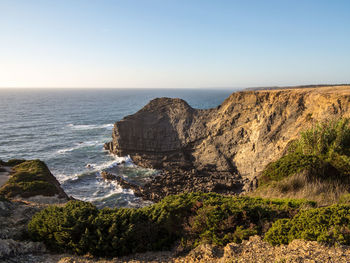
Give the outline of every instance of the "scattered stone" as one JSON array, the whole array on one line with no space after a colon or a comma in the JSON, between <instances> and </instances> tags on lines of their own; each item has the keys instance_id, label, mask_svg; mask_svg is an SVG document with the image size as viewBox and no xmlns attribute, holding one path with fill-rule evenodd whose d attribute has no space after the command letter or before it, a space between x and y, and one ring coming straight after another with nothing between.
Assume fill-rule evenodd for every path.
<instances>
[{"instance_id":1,"label":"scattered stone","mask_svg":"<svg viewBox=\"0 0 350 263\"><path fill-rule=\"evenodd\" d=\"M116 180L117 176L113 174L109 173L105 171L102 171L101 174L102 178L106 180Z\"/></svg>"},{"instance_id":2,"label":"scattered stone","mask_svg":"<svg viewBox=\"0 0 350 263\"><path fill-rule=\"evenodd\" d=\"M130 189L134 191L135 196L142 197L145 199L145 198L142 192L142 187L133 183L129 182L121 177L105 171L103 171L102 170L101 175L105 180L113 180L117 181L120 186L125 189Z\"/></svg>"},{"instance_id":3,"label":"scattered stone","mask_svg":"<svg viewBox=\"0 0 350 263\"><path fill-rule=\"evenodd\" d=\"M233 175L220 173L216 174L209 174L205 172L197 172L178 169L171 170L173 171L165 170L157 176L152 177L141 189L143 199L157 202L166 196L171 195L188 192L194 192L198 191L205 192L217 192L223 194L236 194L240 192L241 187L241 183L240 179Z\"/></svg>"}]
</instances>

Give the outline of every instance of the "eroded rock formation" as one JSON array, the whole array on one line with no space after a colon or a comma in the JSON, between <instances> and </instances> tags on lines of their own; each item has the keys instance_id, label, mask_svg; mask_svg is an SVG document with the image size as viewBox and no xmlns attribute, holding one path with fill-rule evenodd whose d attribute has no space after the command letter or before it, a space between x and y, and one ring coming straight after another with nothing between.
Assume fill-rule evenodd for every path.
<instances>
[{"instance_id":1,"label":"eroded rock formation","mask_svg":"<svg viewBox=\"0 0 350 263\"><path fill-rule=\"evenodd\" d=\"M120 156L130 155L133 161L140 166L156 168L166 170L183 170L197 176L207 176L214 175L220 178L233 178L247 189L252 185L254 180L268 163L280 157L286 149L288 144L298 136L299 132L317 121L340 117L349 117L350 95L350 86L333 86L318 88L250 91L236 92L231 95L217 108L205 110L193 109L182 99L159 98L153 100L138 112L115 123L112 136L112 142L106 144L105 148Z\"/></svg>"}]
</instances>

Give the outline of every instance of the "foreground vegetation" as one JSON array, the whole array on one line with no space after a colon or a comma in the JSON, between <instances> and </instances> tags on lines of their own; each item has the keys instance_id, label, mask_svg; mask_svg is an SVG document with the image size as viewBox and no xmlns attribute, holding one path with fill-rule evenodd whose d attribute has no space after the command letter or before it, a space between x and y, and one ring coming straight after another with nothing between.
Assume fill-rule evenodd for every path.
<instances>
[{"instance_id":1,"label":"foreground vegetation","mask_svg":"<svg viewBox=\"0 0 350 263\"><path fill-rule=\"evenodd\" d=\"M266 234L264 239L274 245L285 244L291 243L290 242L295 239L302 239L326 243L331 245L338 244L350 245L350 205L333 205L333 206L317 208L301 211L297 215L290 219L281 219L275 222Z\"/></svg>"},{"instance_id":2,"label":"foreground vegetation","mask_svg":"<svg viewBox=\"0 0 350 263\"><path fill-rule=\"evenodd\" d=\"M292 218L300 208L311 207L316 203L303 200L279 200L243 197L229 197L211 193L207 194L201 193L191 193L166 197L160 202L151 206L138 209L124 208L99 210L91 204L79 201L70 201L64 207L52 206L35 215L29 224L29 233L34 240L44 241L49 248L56 250L70 250L79 254L90 253L94 255L117 256L150 250L169 249L177 241L181 241L183 248L191 248L202 242L224 245L230 242L240 242L252 235L265 233L274 221L281 218Z\"/></svg>"}]
</instances>

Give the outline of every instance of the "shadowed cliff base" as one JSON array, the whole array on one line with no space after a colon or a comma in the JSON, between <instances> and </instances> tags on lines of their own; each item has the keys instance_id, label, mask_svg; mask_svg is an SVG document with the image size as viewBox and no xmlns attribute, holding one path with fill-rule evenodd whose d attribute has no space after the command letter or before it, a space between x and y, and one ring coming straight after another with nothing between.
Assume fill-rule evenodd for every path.
<instances>
[{"instance_id":1,"label":"shadowed cliff base","mask_svg":"<svg viewBox=\"0 0 350 263\"><path fill-rule=\"evenodd\" d=\"M105 144L105 148L117 155L130 155L133 161L140 166L159 169L164 171L162 176L157 177L148 185L149 199L157 200L161 197L187 191L194 188L206 192L214 191L229 194L234 194L255 189L257 177L269 163L278 159L284 154L289 143L299 135L300 131L320 121L350 116L350 86L341 85L331 86L285 89L234 92L217 108L205 110L194 109L181 99L159 98L153 100L138 112L115 123L112 136L114 140ZM161 191L156 185L161 185L166 191Z\"/></svg>"}]
</instances>

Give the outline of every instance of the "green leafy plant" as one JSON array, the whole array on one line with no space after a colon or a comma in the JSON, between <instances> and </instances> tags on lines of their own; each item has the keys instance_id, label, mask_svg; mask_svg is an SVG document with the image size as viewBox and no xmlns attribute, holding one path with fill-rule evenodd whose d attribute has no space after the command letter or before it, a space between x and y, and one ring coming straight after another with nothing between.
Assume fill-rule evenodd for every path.
<instances>
[{"instance_id":1,"label":"green leafy plant","mask_svg":"<svg viewBox=\"0 0 350 263\"><path fill-rule=\"evenodd\" d=\"M274 245L287 244L296 239L302 239L326 243L331 245L336 243L348 245L350 244L350 205L334 205L328 207L316 208L300 211L296 216L291 219L285 219L277 220L268 231L265 236L265 240Z\"/></svg>"},{"instance_id":2,"label":"green leafy plant","mask_svg":"<svg viewBox=\"0 0 350 263\"><path fill-rule=\"evenodd\" d=\"M229 242L240 242L252 235L265 233L272 222L280 218L290 218L302 207L315 205L315 203L304 200L286 200L240 197L230 197L212 193L187 193L182 195L168 196L158 203L150 206L138 209L127 208L98 210L90 204L79 201L71 201L63 207L52 206L36 214L32 219L28 227L31 238L37 241L44 241L52 250L70 250L80 254L89 253L95 255L118 256L136 252L141 252L152 250L169 249L178 240L182 240L186 248L191 248L203 242L223 245Z\"/></svg>"}]
</instances>

